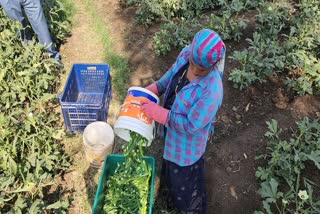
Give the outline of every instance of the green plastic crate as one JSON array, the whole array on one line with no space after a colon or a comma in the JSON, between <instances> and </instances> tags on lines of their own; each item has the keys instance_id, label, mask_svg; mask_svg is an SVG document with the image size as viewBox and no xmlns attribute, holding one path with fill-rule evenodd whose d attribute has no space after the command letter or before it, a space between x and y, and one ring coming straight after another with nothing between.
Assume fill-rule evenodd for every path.
<instances>
[{"instance_id":1,"label":"green plastic crate","mask_svg":"<svg viewBox=\"0 0 320 214\"><path fill-rule=\"evenodd\" d=\"M94 202L92 210L92 214L98 214L103 213L104 199L106 191L108 177L113 175L118 163L121 163L125 161L124 155L118 154L109 154L105 159L99 181L95 196ZM152 207L154 191L154 187L155 167L155 161L153 157L149 156L144 156L143 158L147 163L148 165L152 167L152 173L149 185L149 195L148 214L152 214Z\"/></svg>"}]
</instances>

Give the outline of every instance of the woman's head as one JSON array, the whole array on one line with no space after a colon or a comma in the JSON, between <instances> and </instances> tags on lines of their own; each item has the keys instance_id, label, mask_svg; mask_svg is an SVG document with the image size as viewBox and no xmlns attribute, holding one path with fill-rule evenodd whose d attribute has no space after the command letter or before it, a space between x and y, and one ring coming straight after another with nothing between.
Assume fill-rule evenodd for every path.
<instances>
[{"instance_id":1,"label":"woman's head","mask_svg":"<svg viewBox=\"0 0 320 214\"><path fill-rule=\"evenodd\" d=\"M190 61L192 61L197 67L207 69L205 68L210 68L216 64L221 58L224 55L225 51L225 46L220 36L215 31L208 29L203 29L198 32L195 35L191 45L191 50Z\"/></svg>"}]
</instances>

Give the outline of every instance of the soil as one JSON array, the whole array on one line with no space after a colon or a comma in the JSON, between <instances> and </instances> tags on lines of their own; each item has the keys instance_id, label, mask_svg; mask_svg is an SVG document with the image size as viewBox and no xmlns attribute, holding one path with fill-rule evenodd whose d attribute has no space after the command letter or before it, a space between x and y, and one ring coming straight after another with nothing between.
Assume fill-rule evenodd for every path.
<instances>
[{"instance_id":1,"label":"soil","mask_svg":"<svg viewBox=\"0 0 320 214\"><path fill-rule=\"evenodd\" d=\"M295 122L304 116L308 116L312 118L319 117L320 113L320 98L315 96L307 96L297 97L285 92L281 79L270 77L266 83L254 85L243 91L234 88L232 82L228 81L228 74L236 65L234 61L228 59L225 66L224 81L224 97L223 104L218 114L218 119L214 137L208 143L205 155L206 165L206 182L208 197L208 213L222 213L226 214L243 213L251 213L261 207L261 200L257 192L259 186L255 176L256 168L263 163L256 161L254 156L265 153L266 140L263 136L267 129L266 122L276 118L281 128L287 129L294 126ZM159 78L174 62L179 50L174 50L164 57L156 57L151 47L152 36L158 29L158 25L149 28L135 25L134 20L135 8L121 8L118 0L93 1L108 30L113 39L113 50L129 58L130 74L130 80L127 86L145 86ZM101 48L90 27L88 15L84 10L83 1L75 1L78 9L75 19L80 21L73 28L71 37L61 47L62 59L67 71L74 62L101 62ZM158 173L161 160L162 143L154 142L148 152L156 158ZM235 50L246 48L247 43L243 40L238 43L226 41L229 55ZM113 123L115 119L115 113L109 112L108 122ZM89 182L82 181L81 189ZM247 15L253 20L252 12ZM78 177L80 173L74 172ZM112 111L117 111L117 107Z\"/></svg>"}]
</instances>

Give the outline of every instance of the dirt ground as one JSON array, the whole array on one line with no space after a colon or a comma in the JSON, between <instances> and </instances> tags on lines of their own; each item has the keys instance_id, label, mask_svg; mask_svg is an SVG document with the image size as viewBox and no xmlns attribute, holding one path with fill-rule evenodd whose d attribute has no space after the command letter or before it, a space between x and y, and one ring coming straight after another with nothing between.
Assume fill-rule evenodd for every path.
<instances>
[{"instance_id":1,"label":"dirt ground","mask_svg":"<svg viewBox=\"0 0 320 214\"><path fill-rule=\"evenodd\" d=\"M228 59L225 66L224 83L224 97L223 104L219 112L214 138L208 143L205 155L206 165L206 183L208 195L208 213L221 213L225 214L244 213L251 213L261 206L261 200L257 192L259 186L255 177L255 171L258 165L262 163L255 160L256 155L264 153L266 140L263 136L267 129L266 122L275 119L279 121L280 128L288 129L297 120L306 115L314 117L320 113L320 98L313 96L295 97L286 93L279 79L270 78L266 83L255 85L242 92L237 89L233 88L232 82L228 81L228 74L237 65L232 61ZM134 8L120 8L118 0L100 0L93 1L98 11L98 15L102 16L107 29L112 37L114 50L128 58L131 72L128 86L145 86L160 77L174 62L179 50L174 50L165 57L156 57L152 51L151 42L153 34L158 27L146 28L134 24ZM72 35L60 49L67 72L73 62L101 62L102 58L101 47L90 27L88 15L84 10L83 1L76 1L78 11L75 18L78 22L73 29ZM155 155L158 167L161 160L161 153L162 145L155 142L147 155ZM229 56L234 50L247 47L243 41L239 43L232 43L226 42ZM108 118L108 122L113 123L115 113L108 113L113 116ZM69 180L74 176L81 176L80 172L74 171ZM81 188L85 189L86 181L82 180ZM112 111L118 111L116 104ZM76 209L73 213L80 213ZM91 173L87 169L86 173Z\"/></svg>"}]
</instances>

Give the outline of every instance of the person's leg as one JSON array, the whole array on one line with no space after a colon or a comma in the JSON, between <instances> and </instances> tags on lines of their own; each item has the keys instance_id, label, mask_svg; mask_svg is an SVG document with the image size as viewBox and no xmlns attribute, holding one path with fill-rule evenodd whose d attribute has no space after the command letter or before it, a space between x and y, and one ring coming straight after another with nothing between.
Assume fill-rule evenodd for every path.
<instances>
[{"instance_id":1,"label":"person's leg","mask_svg":"<svg viewBox=\"0 0 320 214\"><path fill-rule=\"evenodd\" d=\"M190 214L207 214L207 202L204 179L204 162L203 158L197 161L197 162L190 166L186 166L182 167L176 164L171 163L169 167L170 174L169 179L171 183L171 187L170 192L172 198L175 206L181 213Z\"/></svg>"},{"instance_id":2,"label":"person's leg","mask_svg":"<svg viewBox=\"0 0 320 214\"><path fill-rule=\"evenodd\" d=\"M22 13L22 9L20 4L19 1L20 0L0 0L0 3L6 14L9 18L22 22L25 18Z\"/></svg>"},{"instance_id":3,"label":"person's leg","mask_svg":"<svg viewBox=\"0 0 320 214\"><path fill-rule=\"evenodd\" d=\"M31 36L27 28L27 22L25 17L22 11L20 0L0 0L0 3L5 12L8 17L14 20L16 20L20 22L23 29L22 29L20 33L20 30L17 30L17 34L22 37L22 39L26 40L27 41L31 39Z\"/></svg>"},{"instance_id":4,"label":"person's leg","mask_svg":"<svg viewBox=\"0 0 320 214\"><path fill-rule=\"evenodd\" d=\"M46 19L44 15L40 0L20 0L24 11L25 12L32 27L38 38L39 42L45 46L47 51L52 54L53 58L57 59L57 60L61 59L59 54L56 50L52 42L52 40L49 31Z\"/></svg>"},{"instance_id":5,"label":"person's leg","mask_svg":"<svg viewBox=\"0 0 320 214\"><path fill-rule=\"evenodd\" d=\"M170 179L167 177L169 176L168 165L171 163L167 160L163 159L162 162L161 172L160 179L160 193L162 197L163 198L164 198L167 204L166 205L168 209L173 209L172 199L171 198L169 192L169 190L171 186Z\"/></svg>"}]
</instances>

